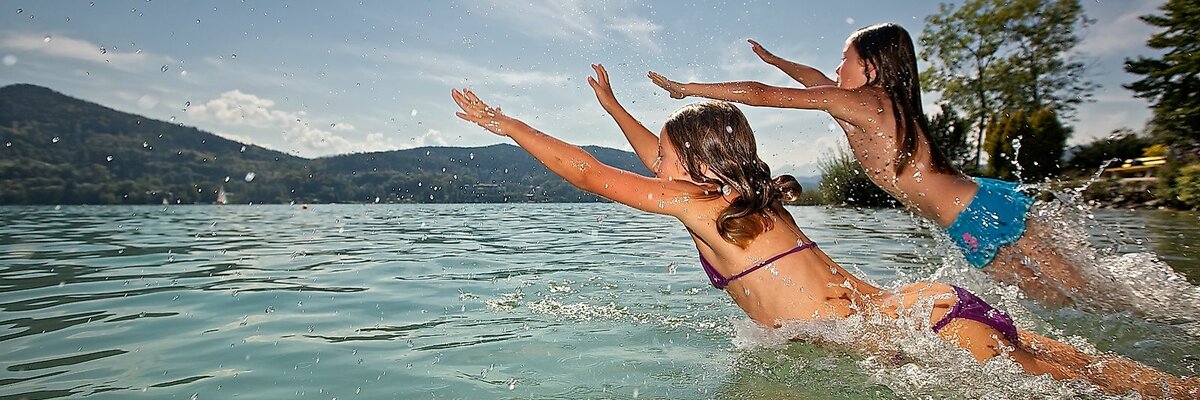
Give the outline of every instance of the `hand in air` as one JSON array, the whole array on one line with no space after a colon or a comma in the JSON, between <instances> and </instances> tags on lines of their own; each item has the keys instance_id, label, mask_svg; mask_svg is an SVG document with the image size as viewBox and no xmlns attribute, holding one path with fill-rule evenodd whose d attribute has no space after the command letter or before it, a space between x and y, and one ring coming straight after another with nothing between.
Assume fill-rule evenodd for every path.
<instances>
[{"instance_id":1,"label":"hand in air","mask_svg":"<svg viewBox=\"0 0 1200 400\"><path fill-rule=\"evenodd\" d=\"M602 64L592 64L592 67L596 73L596 77L588 77L587 81L594 91L600 104L606 109L611 106L618 104L611 87L607 72Z\"/></svg>"},{"instance_id":2,"label":"hand in air","mask_svg":"<svg viewBox=\"0 0 1200 400\"><path fill-rule=\"evenodd\" d=\"M666 90L672 98L679 99L686 97L682 84L672 81L661 75L653 71L651 71L647 74L654 84Z\"/></svg>"},{"instance_id":3,"label":"hand in air","mask_svg":"<svg viewBox=\"0 0 1200 400\"><path fill-rule=\"evenodd\" d=\"M759 56L764 62L770 63L774 60L778 58L773 54L767 50L759 43L752 39L748 39L747 42L750 43L755 54Z\"/></svg>"},{"instance_id":4,"label":"hand in air","mask_svg":"<svg viewBox=\"0 0 1200 400\"><path fill-rule=\"evenodd\" d=\"M460 118L476 124L495 134L502 136L509 136L503 132L503 128L507 125L520 122L502 114L500 108L492 108L482 101L471 91L467 89L460 91L456 89L451 91L453 98L462 111L454 113Z\"/></svg>"}]
</instances>

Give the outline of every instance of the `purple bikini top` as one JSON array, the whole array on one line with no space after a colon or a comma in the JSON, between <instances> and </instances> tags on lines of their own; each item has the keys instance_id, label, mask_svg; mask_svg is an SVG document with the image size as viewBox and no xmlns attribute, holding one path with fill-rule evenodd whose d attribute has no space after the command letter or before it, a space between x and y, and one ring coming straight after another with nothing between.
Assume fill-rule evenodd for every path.
<instances>
[{"instance_id":1,"label":"purple bikini top","mask_svg":"<svg viewBox=\"0 0 1200 400\"><path fill-rule=\"evenodd\" d=\"M743 271L728 278L723 277L701 254L700 257L701 264L712 284L716 289L723 289L731 282L774 262L779 259L788 255L808 249L817 247L817 242L809 242L797 246L789 250L779 254L748 268Z\"/></svg>"}]
</instances>

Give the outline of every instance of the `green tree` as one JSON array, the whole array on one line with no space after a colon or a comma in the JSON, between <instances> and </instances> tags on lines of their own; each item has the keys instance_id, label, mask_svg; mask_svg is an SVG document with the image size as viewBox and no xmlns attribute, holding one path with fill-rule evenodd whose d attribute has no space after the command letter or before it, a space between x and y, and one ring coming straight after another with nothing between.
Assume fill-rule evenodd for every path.
<instances>
[{"instance_id":1,"label":"green tree","mask_svg":"<svg viewBox=\"0 0 1200 400\"><path fill-rule=\"evenodd\" d=\"M1051 108L1044 108L1033 112L1020 111L995 119L995 123L989 128L985 146L989 156L989 174L1002 179L1016 179L1028 182L1036 181L1056 174L1061 168L1060 162L1070 130L1059 121L1056 113Z\"/></svg>"},{"instance_id":2,"label":"green tree","mask_svg":"<svg viewBox=\"0 0 1200 400\"><path fill-rule=\"evenodd\" d=\"M894 206L898 204L891 196L870 180L862 166L848 149L840 146L834 153L819 160L818 166L822 176L819 187L824 203L855 206L877 207L884 206Z\"/></svg>"},{"instance_id":3,"label":"green tree","mask_svg":"<svg viewBox=\"0 0 1200 400\"><path fill-rule=\"evenodd\" d=\"M934 144L950 162L955 168L963 168L971 156L972 146L968 143L969 123L963 119L953 106L947 103L942 105L941 113L929 118L929 135Z\"/></svg>"},{"instance_id":4,"label":"green tree","mask_svg":"<svg viewBox=\"0 0 1200 400\"><path fill-rule=\"evenodd\" d=\"M1147 43L1150 48L1166 51L1160 58L1140 57L1126 60L1126 72L1144 76L1140 80L1124 86L1138 95L1151 101L1154 112L1150 128L1153 133L1169 144L1188 145L1200 142L1200 84L1200 40L1196 40L1200 32L1200 0L1169 0L1160 8L1165 14L1141 16L1142 21L1165 30L1151 36Z\"/></svg>"},{"instance_id":5,"label":"green tree","mask_svg":"<svg viewBox=\"0 0 1200 400\"><path fill-rule=\"evenodd\" d=\"M1104 163L1114 159L1121 160L1142 157L1144 149L1154 144L1149 140L1128 129L1121 129L1113 132L1110 136L1097 139L1090 143L1078 147L1066 165L1068 169L1078 171L1087 174L1095 174Z\"/></svg>"},{"instance_id":6,"label":"green tree","mask_svg":"<svg viewBox=\"0 0 1200 400\"><path fill-rule=\"evenodd\" d=\"M926 26L919 39L922 46L921 58L930 65L922 74L922 85L927 89L941 92L943 101L957 106L977 130L975 155L969 165L978 165L981 150L985 147L983 136L997 113L1048 108L1060 115L1072 115L1078 104L1088 99L1096 86L1084 78L1084 65L1073 58L1071 51L1081 39L1074 33L1092 22L1084 15L1079 0L968 0L960 6L942 4L938 13L927 17Z\"/></svg>"}]
</instances>

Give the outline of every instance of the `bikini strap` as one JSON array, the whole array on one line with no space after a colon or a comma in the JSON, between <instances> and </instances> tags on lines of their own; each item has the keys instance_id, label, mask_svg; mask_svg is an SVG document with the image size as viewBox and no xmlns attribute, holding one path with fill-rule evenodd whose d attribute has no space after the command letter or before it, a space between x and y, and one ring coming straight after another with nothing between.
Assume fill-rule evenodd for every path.
<instances>
[{"instance_id":1,"label":"bikini strap","mask_svg":"<svg viewBox=\"0 0 1200 400\"><path fill-rule=\"evenodd\" d=\"M811 248L817 248L817 242L807 242L792 249L777 255L755 265L739 273L734 275L727 279L725 279L725 283L731 282L757 270L778 260L779 259L791 254Z\"/></svg>"}]
</instances>

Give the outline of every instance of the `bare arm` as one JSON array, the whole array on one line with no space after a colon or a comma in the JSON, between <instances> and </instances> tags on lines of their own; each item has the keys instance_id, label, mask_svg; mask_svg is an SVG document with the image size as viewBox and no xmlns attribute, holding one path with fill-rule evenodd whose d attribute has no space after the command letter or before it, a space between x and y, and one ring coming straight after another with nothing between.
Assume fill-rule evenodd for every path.
<instances>
[{"instance_id":1,"label":"bare arm","mask_svg":"<svg viewBox=\"0 0 1200 400\"><path fill-rule=\"evenodd\" d=\"M578 188L623 204L645 211L676 216L684 215L688 202L682 200L695 192L694 185L684 182L646 177L601 163L591 155L577 146L562 141L535 129L521 121L504 115L499 109L493 109L483 102L469 90L460 91L454 90L451 95L462 111L455 114L460 118L472 122L496 134L509 137L550 170Z\"/></svg>"},{"instance_id":2,"label":"bare arm","mask_svg":"<svg viewBox=\"0 0 1200 400\"><path fill-rule=\"evenodd\" d=\"M654 170L654 165L658 159L658 150L659 138L627 112L615 97L610 84L607 72L601 64L593 64L592 66L596 73L596 77L589 77L588 82L595 92L599 102L619 126L639 158L650 172Z\"/></svg>"},{"instance_id":3,"label":"bare arm","mask_svg":"<svg viewBox=\"0 0 1200 400\"><path fill-rule=\"evenodd\" d=\"M836 82L815 68L802 64L790 61L777 56L765 49L757 42L752 39L748 39L753 51L765 62L779 69L804 86L809 87L836 85Z\"/></svg>"},{"instance_id":4,"label":"bare arm","mask_svg":"<svg viewBox=\"0 0 1200 400\"><path fill-rule=\"evenodd\" d=\"M857 126L864 126L875 123L875 115L878 114L880 100L877 96L860 89L844 89L834 86L821 86L809 88L788 88L772 86L757 82L748 81L715 83L681 83L670 80L652 71L648 75L654 83L668 91L673 98L695 96L734 102L754 106L820 110L828 113L835 118Z\"/></svg>"}]
</instances>

